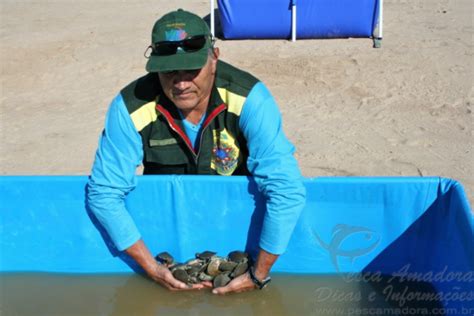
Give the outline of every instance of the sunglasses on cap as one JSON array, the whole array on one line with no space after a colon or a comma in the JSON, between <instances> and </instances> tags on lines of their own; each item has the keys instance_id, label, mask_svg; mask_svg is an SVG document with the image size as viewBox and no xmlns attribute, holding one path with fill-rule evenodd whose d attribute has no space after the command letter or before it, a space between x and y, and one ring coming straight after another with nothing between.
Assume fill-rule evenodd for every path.
<instances>
[{"instance_id":1,"label":"sunglasses on cap","mask_svg":"<svg viewBox=\"0 0 474 316\"><path fill-rule=\"evenodd\" d=\"M155 43L149 46L147 50L150 49L152 50L151 54L161 56L166 56L176 54L179 48L186 52L194 52L199 50L203 48L206 44L207 36L201 35L194 36L178 41L164 41Z\"/></svg>"}]
</instances>

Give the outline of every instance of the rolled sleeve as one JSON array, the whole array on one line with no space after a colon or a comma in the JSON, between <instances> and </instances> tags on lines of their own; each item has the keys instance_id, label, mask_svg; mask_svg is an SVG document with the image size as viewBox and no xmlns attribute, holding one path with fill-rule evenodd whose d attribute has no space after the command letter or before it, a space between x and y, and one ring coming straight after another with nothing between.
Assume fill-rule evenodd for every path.
<instances>
[{"instance_id":1,"label":"rolled sleeve","mask_svg":"<svg viewBox=\"0 0 474 316\"><path fill-rule=\"evenodd\" d=\"M302 180L302 176L296 160L293 156L295 149L283 133L281 116L275 101L263 83L258 83L251 91L244 105L239 123L248 144L249 154L247 165L255 180L260 191L265 195L267 208L264 218L260 241L260 247L268 252L275 254L282 254L286 249L297 221L304 206L306 193Z\"/></svg>"},{"instance_id":2,"label":"rolled sleeve","mask_svg":"<svg viewBox=\"0 0 474 316\"><path fill-rule=\"evenodd\" d=\"M141 163L143 158L142 141L131 120L121 95L118 95L112 102L106 116L105 127L100 138L98 147L88 184L87 197L88 207L106 230L118 250L123 250L129 247L139 240L141 236L133 220L125 206L125 196L136 187L136 169Z\"/></svg>"}]
</instances>

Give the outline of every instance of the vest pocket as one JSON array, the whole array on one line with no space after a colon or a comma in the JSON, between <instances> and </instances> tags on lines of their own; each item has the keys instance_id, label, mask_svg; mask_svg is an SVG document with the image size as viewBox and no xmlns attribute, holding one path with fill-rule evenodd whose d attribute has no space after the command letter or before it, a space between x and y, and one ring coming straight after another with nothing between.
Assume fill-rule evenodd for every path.
<instances>
[{"instance_id":1,"label":"vest pocket","mask_svg":"<svg viewBox=\"0 0 474 316\"><path fill-rule=\"evenodd\" d=\"M169 138L167 139L150 139L149 142L150 147L156 147L160 146L164 147L165 146L177 144L179 142L174 138Z\"/></svg>"},{"instance_id":2,"label":"vest pocket","mask_svg":"<svg viewBox=\"0 0 474 316\"><path fill-rule=\"evenodd\" d=\"M150 139L147 148L145 148L144 167L145 167L144 174L183 174L187 173L188 158L182 147L185 143L180 142L173 138L167 139Z\"/></svg>"}]
</instances>

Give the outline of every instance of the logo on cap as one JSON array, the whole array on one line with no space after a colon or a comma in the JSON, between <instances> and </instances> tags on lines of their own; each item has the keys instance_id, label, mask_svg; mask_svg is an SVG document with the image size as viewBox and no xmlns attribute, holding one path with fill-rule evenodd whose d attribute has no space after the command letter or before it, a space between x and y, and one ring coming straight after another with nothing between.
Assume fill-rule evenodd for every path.
<instances>
[{"instance_id":1,"label":"logo on cap","mask_svg":"<svg viewBox=\"0 0 474 316\"><path fill-rule=\"evenodd\" d=\"M185 30L181 29L171 29L173 30L165 31L165 37L166 41L180 41L185 39L189 36L188 35Z\"/></svg>"}]
</instances>

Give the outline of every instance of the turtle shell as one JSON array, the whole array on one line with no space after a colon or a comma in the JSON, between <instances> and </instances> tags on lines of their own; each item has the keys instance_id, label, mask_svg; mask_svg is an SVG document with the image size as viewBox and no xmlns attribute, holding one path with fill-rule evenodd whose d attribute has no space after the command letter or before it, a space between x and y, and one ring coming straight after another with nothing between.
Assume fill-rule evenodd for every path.
<instances>
[{"instance_id":1,"label":"turtle shell","mask_svg":"<svg viewBox=\"0 0 474 316\"><path fill-rule=\"evenodd\" d=\"M246 252L240 251L233 251L228 254L228 256L229 260L234 262L239 263L244 261L248 261L249 256L248 255Z\"/></svg>"},{"instance_id":2,"label":"turtle shell","mask_svg":"<svg viewBox=\"0 0 474 316\"><path fill-rule=\"evenodd\" d=\"M175 279L176 279L187 284L189 284L191 280L187 272L183 269L177 269L172 272L172 273Z\"/></svg>"},{"instance_id":3,"label":"turtle shell","mask_svg":"<svg viewBox=\"0 0 474 316\"><path fill-rule=\"evenodd\" d=\"M232 272L230 276L233 278L235 278L243 274L248 271L249 266L247 261L246 261L239 263Z\"/></svg>"},{"instance_id":4,"label":"turtle shell","mask_svg":"<svg viewBox=\"0 0 474 316\"><path fill-rule=\"evenodd\" d=\"M220 266L223 261L223 259L218 257L213 257L209 262L208 266L207 267L207 274L212 276L216 276L217 275L221 272L219 269Z\"/></svg>"},{"instance_id":5,"label":"turtle shell","mask_svg":"<svg viewBox=\"0 0 474 316\"><path fill-rule=\"evenodd\" d=\"M238 263L230 261L223 261L219 266L219 270L224 272L227 271L231 272L230 271L234 270L234 269L238 264Z\"/></svg>"},{"instance_id":6,"label":"turtle shell","mask_svg":"<svg viewBox=\"0 0 474 316\"><path fill-rule=\"evenodd\" d=\"M214 277L207 274L203 272L201 272L198 277L202 281L213 281L214 279Z\"/></svg>"},{"instance_id":7,"label":"turtle shell","mask_svg":"<svg viewBox=\"0 0 474 316\"><path fill-rule=\"evenodd\" d=\"M172 265L174 262L174 258L167 252L161 252L155 256L155 260L156 260L159 262L168 266Z\"/></svg>"},{"instance_id":8,"label":"turtle shell","mask_svg":"<svg viewBox=\"0 0 474 316\"><path fill-rule=\"evenodd\" d=\"M216 252L208 251L203 251L205 252L197 253L195 255L197 259L205 260L209 260L216 255Z\"/></svg>"},{"instance_id":9,"label":"turtle shell","mask_svg":"<svg viewBox=\"0 0 474 316\"><path fill-rule=\"evenodd\" d=\"M213 283L213 287L216 288L226 286L231 280L230 276L226 273L224 273L217 275L214 279Z\"/></svg>"}]
</instances>

